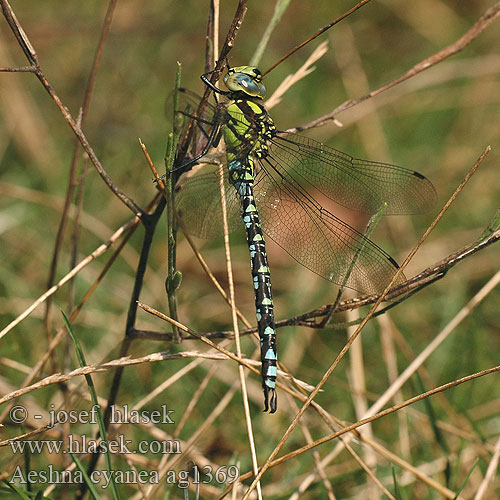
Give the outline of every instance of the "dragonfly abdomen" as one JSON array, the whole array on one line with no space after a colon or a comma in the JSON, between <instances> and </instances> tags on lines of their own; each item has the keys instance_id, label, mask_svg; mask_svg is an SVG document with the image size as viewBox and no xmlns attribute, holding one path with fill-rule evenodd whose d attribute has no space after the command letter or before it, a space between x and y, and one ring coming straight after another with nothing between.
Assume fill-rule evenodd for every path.
<instances>
[{"instance_id":1,"label":"dragonfly abdomen","mask_svg":"<svg viewBox=\"0 0 500 500\"><path fill-rule=\"evenodd\" d=\"M234 158L232 153L228 151L228 163L230 183L234 186L240 196L241 202L242 218L244 223L250 254L251 269L253 278L256 312L260 341L262 368L262 384L264 392L265 407L264 411L276 412L277 407L276 383L277 371L277 357L276 334L274 324L274 307L273 303L269 267L263 233L257 208L253 189L254 173L254 163L251 156L247 156L244 161Z\"/></svg>"},{"instance_id":2,"label":"dragonfly abdomen","mask_svg":"<svg viewBox=\"0 0 500 500\"><path fill-rule=\"evenodd\" d=\"M250 100L238 99L229 103L226 108L227 118L224 129L229 175L229 180L240 196L242 216L249 248L254 288L256 312L260 341L262 369L262 381L265 403L265 411L275 412L277 408L276 380L277 374L277 354L276 335L274 323L274 308L271 287L270 274L262 228L254 194L255 167L254 158L266 157L268 149L267 144L275 130L274 124L263 106Z\"/></svg>"}]
</instances>

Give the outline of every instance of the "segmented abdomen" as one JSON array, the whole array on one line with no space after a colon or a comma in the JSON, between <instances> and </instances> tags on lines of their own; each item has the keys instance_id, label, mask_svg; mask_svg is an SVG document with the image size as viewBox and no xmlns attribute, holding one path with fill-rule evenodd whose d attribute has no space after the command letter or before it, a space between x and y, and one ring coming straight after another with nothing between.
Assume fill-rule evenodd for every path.
<instances>
[{"instance_id":1,"label":"segmented abdomen","mask_svg":"<svg viewBox=\"0 0 500 500\"><path fill-rule=\"evenodd\" d=\"M230 181L240 195L242 204L242 218L245 225L246 235L250 253L251 268L253 279L257 320L260 339L262 370L262 380L265 402L265 412L269 409L271 413L275 413L277 406L276 386L277 366L277 359L276 336L274 324L274 310L271 287L270 273L264 239L253 191L253 159L249 156L244 164L236 159L229 162Z\"/></svg>"},{"instance_id":2,"label":"segmented abdomen","mask_svg":"<svg viewBox=\"0 0 500 500\"><path fill-rule=\"evenodd\" d=\"M253 157L264 157L267 153L267 142L274 130L274 124L263 107L251 101L237 100L227 106L228 119L224 133L226 144L230 183L235 187L241 199L242 215L249 247L255 297L256 313L260 339L262 370L262 380L265 402L265 411L275 412L277 408L276 382L277 372L277 359L276 336L274 321L274 311L269 268L263 233L255 200L253 186L255 175L255 166Z\"/></svg>"}]
</instances>

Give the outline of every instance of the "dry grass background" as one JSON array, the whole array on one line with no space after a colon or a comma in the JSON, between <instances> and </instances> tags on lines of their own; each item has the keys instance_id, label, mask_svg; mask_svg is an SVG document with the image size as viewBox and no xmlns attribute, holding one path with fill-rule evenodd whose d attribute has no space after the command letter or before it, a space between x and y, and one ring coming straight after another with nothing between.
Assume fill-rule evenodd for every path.
<instances>
[{"instance_id":1,"label":"dry grass background","mask_svg":"<svg viewBox=\"0 0 500 500\"><path fill-rule=\"evenodd\" d=\"M493 149L404 272L409 277L475 240L489 224L499 207L500 69L499 20L495 20L461 52L384 93L336 115L343 128L331 123L306 134L354 155L398 164L421 171L435 183L440 199L433 213L411 217L385 218L372 237L401 263L487 145ZM500 490L498 475L500 391L496 372L414 404L294 457L268 470L262 480L262 497L271 498L453 498L468 479L460 498L498 498ZM395 390L379 411L445 383L497 366L500 349L499 294L494 281L500 263L498 245L492 245L464 260L440 280L368 324L315 399L325 413L310 407L277 456L286 454L362 418L387 390ZM143 208L157 192L137 139L141 137L160 172L170 125L165 115L165 100L174 85L176 61L182 61L182 85L201 93L208 2L153 0L144 5L128 0L118 2L104 48L84 128L85 136L114 183ZM0 75L0 326L2 330L46 291L76 138L34 74L5 72ZM180 471L191 461L214 468L237 463L242 475L252 469L236 362L224 360L198 340L177 344L137 339L127 353L138 361L125 368L116 404L155 410L164 404L174 411L174 424L113 428L109 438L122 434L134 442L180 440L182 455L112 454L113 469ZM315 65L317 69L290 89L271 113L280 129L301 125L399 77L414 65L458 40L494 2L408 1L383 0L371 2L277 67L265 80L270 92L288 75L295 72L318 44L328 39L329 50ZM1 441L45 426L51 408L86 410L91 405L86 385L67 334L35 375L34 369L63 325L60 308L69 314L100 275L121 237L54 294L49 318L43 303L0 339L0 394L3 398ZM29 1L11 4L36 52L44 74L74 119L78 117L107 6L99 2ZM90 364L106 364L120 357L128 308L143 237L142 226L129 239L72 324ZM55 283L131 219L131 212L110 191L81 151L76 168L83 188L75 197L58 261ZM197 262L186 240L179 236L177 266L184 278L178 293L179 321L198 332L231 331L231 312ZM314 387L346 342L346 329L327 328L322 331L293 326L278 330L279 358L294 376ZM288 318L333 301L337 290L269 244L277 318ZM273 34L260 65L265 69L309 35L353 6L345 2L292 2ZM280 391L280 407L277 415L262 414L261 378L250 373L247 382L258 463L263 465L302 404ZM163 218L155 235L140 301L169 314L164 283L167 272L166 228ZM275 6L270 2L251 3L229 59L233 65L246 64L260 40ZM41 472L51 464L60 469L71 466L71 456L44 452L21 455L4 443L0 450L1 478L10 479L17 465ZM237 305L253 323L254 312L246 245L241 234L231 240ZM121 498L185 498L182 490L163 481L156 487L119 484ZM0 23L0 67L27 66L26 60L3 17ZM227 288L223 242L196 242L214 275ZM59 440L69 436L96 435L96 424L71 424L50 429L29 438ZM78 485L33 484L31 492L44 491L49 498L76 498ZM103 405L109 394L114 368L113 363L92 376ZM424 349L430 349L429 358L399 389L395 380ZM137 328L170 332L162 321L139 310ZM29 417L22 427L8 419L8 407L13 403L27 407ZM236 7L235 1L221 3L221 40L229 26ZM13 401L12 393L22 387L30 373L38 387ZM225 485L202 485L200 498L218 498ZM247 356L254 352L254 341L246 335L241 346ZM493 283L478 303L469 303L487 283ZM349 321L356 312L334 317L337 322ZM447 336L441 345L431 344L441 331ZM101 489L101 498L113 498L109 489ZM65 379L47 376L69 372ZM1 498L17 495L4 489ZM243 487L233 497L243 497Z\"/></svg>"}]
</instances>

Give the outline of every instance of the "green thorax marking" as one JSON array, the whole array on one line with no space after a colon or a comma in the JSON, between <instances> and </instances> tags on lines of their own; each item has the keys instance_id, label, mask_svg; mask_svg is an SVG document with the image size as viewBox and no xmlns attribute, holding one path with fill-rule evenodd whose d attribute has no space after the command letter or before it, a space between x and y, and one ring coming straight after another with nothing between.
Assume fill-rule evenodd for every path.
<instances>
[{"instance_id":1,"label":"green thorax marking","mask_svg":"<svg viewBox=\"0 0 500 500\"><path fill-rule=\"evenodd\" d=\"M228 161L240 160L243 164L249 155L260 157L265 155L267 151L267 141L271 138L275 128L274 124L264 107L260 104L249 99L234 99L228 103L226 109L227 117L224 129L224 137L227 151Z\"/></svg>"},{"instance_id":2,"label":"green thorax marking","mask_svg":"<svg viewBox=\"0 0 500 500\"><path fill-rule=\"evenodd\" d=\"M229 168L236 169L245 166L253 171L253 165L250 156L259 157L265 156L267 152L267 141L271 139L275 131L275 126L264 107L260 103L267 93L262 80L262 74L258 68L250 66L229 67L224 82L229 91L229 102L225 105L226 111L224 137L226 143L228 162L234 164Z\"/></svg>"}]
</instances>

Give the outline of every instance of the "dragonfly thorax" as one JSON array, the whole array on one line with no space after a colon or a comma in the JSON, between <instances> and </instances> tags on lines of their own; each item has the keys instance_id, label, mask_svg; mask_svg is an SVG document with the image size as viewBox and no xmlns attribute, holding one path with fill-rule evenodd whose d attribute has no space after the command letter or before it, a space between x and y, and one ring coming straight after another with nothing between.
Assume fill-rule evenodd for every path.
<instances>
[{"instance_id":1,"label":"dragonfly thorax","mask_svg":"<svg viewBox=\"0 0 500 500\"><path fill-rule=\"evenodd\" d=\"M262 74L258 68L250 66L238 66L240 67L229 68L227 73L224 78L224 82L227 88L232 92L240 92L247 96L263 99L267 93L264 85L262 82Z\"/></svg>"}]
</instances>

